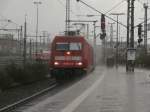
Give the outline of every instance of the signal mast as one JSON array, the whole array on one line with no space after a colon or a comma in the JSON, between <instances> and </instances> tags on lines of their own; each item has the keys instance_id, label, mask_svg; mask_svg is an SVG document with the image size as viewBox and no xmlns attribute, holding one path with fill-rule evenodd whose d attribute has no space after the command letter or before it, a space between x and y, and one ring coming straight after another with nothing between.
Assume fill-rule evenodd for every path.
<instances>
[{"instance_id":1,"label":"signal mast","mask_svg":"<svg viewBox=\"0 0 150 112\"><path fill-rule=\"evenodd\" d=\"M66 0L66 28L65 35L69 36L68 35L69 30L70 32L70 0Z\"/></svg>"}]
</instances>

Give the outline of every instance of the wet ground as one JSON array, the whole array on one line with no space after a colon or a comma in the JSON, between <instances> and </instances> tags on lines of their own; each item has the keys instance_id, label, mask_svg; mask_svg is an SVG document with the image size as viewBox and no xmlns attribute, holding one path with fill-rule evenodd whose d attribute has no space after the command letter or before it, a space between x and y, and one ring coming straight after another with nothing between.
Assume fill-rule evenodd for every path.
<instances>
[{"instance_id":1,"label":"wet ground","mask_svg":"<svg viewBox=\"0 0 150 112\"><path fill-rule=\"evenodd\" d=\"M28 104L25 106L18 109L19 112L150 112L150 71L142 69L135 69L135 73L126 73L124 67L119 67L118 69L114 68L107 68L102 66L98 66L95 70L95 71L69 87L50 97L44 97L40 102L35 100L32 104Z\"/></svg>"},{"instance_id":2,"label":"wet ground","mask_svg":"<svg viewBox=\"0 0 150 112\"><path fill-rule=\"evenodd\" d=\"M49 79L44 79L40 81L37 81L37 82L25 85L20 85L16 87L7 89L5 90L1 93L0 94L0 108L2 108L6 106L16 102L32 95L44 89L49 87L50 86L52 81L53 81L52 79L48 78Z\"/></svg>"}]
</instances>

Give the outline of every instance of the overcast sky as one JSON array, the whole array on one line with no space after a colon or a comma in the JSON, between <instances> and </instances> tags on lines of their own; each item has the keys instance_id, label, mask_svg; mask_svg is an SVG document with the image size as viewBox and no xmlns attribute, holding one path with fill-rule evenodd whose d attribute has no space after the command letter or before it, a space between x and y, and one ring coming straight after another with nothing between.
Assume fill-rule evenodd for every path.
<instances>
[{"instance_id":1,"label":"overcast sky","mask_svg":"<svg viewBox=\"0 0 150 112\"><path fill-rule=\"evenodd\" d=\"M39 6L39 30L41 31L46 30L53 34L57 34L60 32L64 31L65 25L65 0L39 0L43 3ZM25 14L27 14L28 32L31 33L35 32L36 20L36 6L32 3L37 0L0 0L0 17L3 18L11 19L11 20L20 25L23 24L25 16ZM84 1L90 5L91 5L100 11L104 12L105 13L117 4L124 0L82 0ZM71 14L71 18L74 19L88 19L88 18L80 17L75 16L77 15L94 14L98 14L80 3L77 3L76 0L71 0L71 10L72 8ZM144 12L142 4L136 0L135 5L135 25L136 23L143 21L138 18L143 18L144 16ZM122 12L126 13L127 12L126 9L127 5L126 1L124 1L116 8L109 13L107 14L109 14L112 12ZM126 24L126 15L121 17L120 16L120 21L124 24ZM99 20L99 17L95 17L97 18L89 18L90 19L95 19ZM141 0L141 2L148 1L146 0ZM115 17L114 16L110 16L113 17L115 20ZM108 19L107 22L109 22Z\"/></svg>"}]
</instances>

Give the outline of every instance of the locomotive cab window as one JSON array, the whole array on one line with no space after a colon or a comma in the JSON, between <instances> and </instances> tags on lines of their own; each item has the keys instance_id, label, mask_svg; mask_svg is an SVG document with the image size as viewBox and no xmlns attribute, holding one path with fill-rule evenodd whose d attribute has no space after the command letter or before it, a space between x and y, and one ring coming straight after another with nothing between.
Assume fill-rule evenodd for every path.
<instances>
[{"instance_id":1,"label":"locomotive cab window","mask_svg":"<svg viewBox=\"0 0 150 112\"><path fill-rule=\"evenodd\" d=\"M69 50L73 51L77 51L82 49L82 44L79 42L73 42L69 43L56 43L56 50L63 51Z\"/></svg>"},{"instance_id":2,"label":"locomotive cab window","mask_svg":"<svg viewBox=\"0 0 150 112\"><path fill-rule=\"evenodd\" d=\"M69 44L70 48L69 46L70 50L77 51L82 49L82 47L81 43L71 43Z\"/></svg>"},{"instance_id":3,"label":"locomotive cab window","mask_svg":"<svg viewBox=\"0 0 150 112\"><path fill-rule=\"evenodd\" d=\"M68 43L56 43L56 50L64 51L65 50L69 50L69 48Z\"/></svg>"}]
</instances>

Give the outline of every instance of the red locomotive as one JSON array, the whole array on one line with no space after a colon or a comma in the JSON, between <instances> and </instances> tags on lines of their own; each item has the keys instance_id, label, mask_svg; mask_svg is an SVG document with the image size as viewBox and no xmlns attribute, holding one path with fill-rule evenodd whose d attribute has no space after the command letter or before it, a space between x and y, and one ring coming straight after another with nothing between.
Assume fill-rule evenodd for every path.
<instances>
[{"instance_id":1,"label":"red locomotive","mask_svg":"<svg viewBox=\"0 0 150 112\"><path fill-rule=\"evenodd\" d=\"M61 76L67 76L65 75L70 76L73 74L83 74L83 73L91 71L93 68L93 49L89 43L83 38L85 37L79 36L56 36L53 41L52 43L51 50L50 68L51 74L56 78L61 78Z\"/></svg>"}]
</instances>

